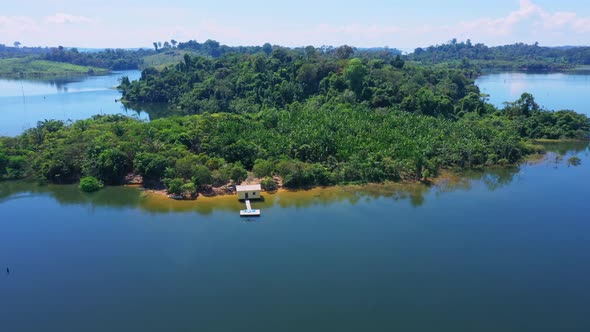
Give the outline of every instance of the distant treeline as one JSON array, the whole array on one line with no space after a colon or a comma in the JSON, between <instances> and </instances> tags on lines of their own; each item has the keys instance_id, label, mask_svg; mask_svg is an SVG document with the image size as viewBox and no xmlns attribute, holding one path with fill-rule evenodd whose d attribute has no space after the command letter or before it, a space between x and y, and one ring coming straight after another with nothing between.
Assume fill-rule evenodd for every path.
<instances>
[{"instance_id":1,"label":"distant treeline","mask_svg":"<svg viewBox=\"0 0 590 332\"><path fill-rule=\"evenodd\" d=\"M590 65L590 47L542 47L537 44L529 45L521 43L510 45L490 47L480 43L472 44L470 40L459 42L455 39L445 44L415 49L413 53L404 56L405 60L420 62L426 64L441 64L457 68L469 68L475 71L485 69L538 71L561 70L569 69L578 65ZM76 49L68 49L60 46L56 48L26 47L12 47L0 44L0 58L38 56L40 60L48 60L115 70L145 68L144 60L146 56L162 53L166 54L173 50L189 51L193 55L216 58L229 54L264 54L268 57L274 50L285 48L267 43L261 46L231 46L223 45L213 39L200 43L195 40L180 42L172 40L163 42L153 42L153 48L135 50L111 49L95 52L80 52ZM394 48L371 48L359 49L347 46L346 51L353 51L357 57L370 58L379 58L400 55L400 51ZM297 54L305 54L309 48L313 48L316 53L341 57L337 52L342 51L343 47L324 46L316 48L309 46L305 47L288 48Z\"/></svg>"},{"instance_id":2,"label":"distant treeline","mask_svg":"<svg viewBox=\"0 0 590 332\"><path fill-rule=\"evenodd\" d=\"M90 66L115 70L122 70L139 69L143 63L143 58L154 53L154 50L142 50L106 49L102 51L94 52L79 52L76 48L68 49L61 47L52 48L42 56L42 60L61 62L85 66Z\"/></svg>"},{"instance_id":3,"label":"distant treeline","mask_svg":"<svg viewBox=\"0 0 590 332\"><path fill-rule=\"evenodd\" d=\"M24 57L32 55L42 55L50 51L50 47L16 47L8 46L4 44L0 44L0 58L11 58ZM16 45L19 45L18 42L15 42Z\"/></svg>"},{"instance_id":4,"label":"distant treeline","mask_svg":"<svg viewBox=\"0 0 590 332\"><path fill-rule=\"evenodd\" d=\"M519 43L511 45L489 47L481 43L473 44L468 40L462 43L454 39L450 43L423 48L418 48L412 53L408 55L407 59L427 64L438 64L445 63L464 68L476 66L485 69L514 70L536 71L559 70L571 68L577 65L590 65L590 47L542 47L537 43L530 45Z\"/></svg>"},{"instance_id":5,"label":"distant treeline","mask_svg":"<svg viewBox=\"0 0 590 332\"><path fill-rule=\"evenodd\" d=\"M121 70L138 69L142 66L144 57L156 53L150 49L129 50L121 49L107 49L91 52L82 52L75 48L55 47L9 47L0 43L0 59L29 57L30 61L37 60L44 60L65 63L82 66L94 67L112 70Z\"/></svg>"},{"instance_id":6,"label":"distant treeline","mask_svg":"<svg viewBox=\"0 0 590 332\"><path fill-rule=\"evenodd\" d=\"M194 52L198 55L217 58L229 53L246 54L250 54L263 53L269 56L274 49L283 47L266 43L261 46L232 46L222 45L218 42L213 40L208 40L202 43L200 43L195 40L191 40L186 42L181 42L177 44L176 48L183 50L189 50ZM358 49L350 46L350 50L354 51L359 55L363 55L369 57L377 57L381 54L387 54L398 55L402 52L394 48L370 48ZM330 46L323 46L316 48L311 45L306 47L301 47L289 48L293 51L301 53L305 53L306 49L313 48L315 52L326 54L334 54L338 49L338 47ZM177 43L166 43L164 49L173 47ZM156 47L156 50L164 50L161 48Z\"/></svg>"}]
</instances>

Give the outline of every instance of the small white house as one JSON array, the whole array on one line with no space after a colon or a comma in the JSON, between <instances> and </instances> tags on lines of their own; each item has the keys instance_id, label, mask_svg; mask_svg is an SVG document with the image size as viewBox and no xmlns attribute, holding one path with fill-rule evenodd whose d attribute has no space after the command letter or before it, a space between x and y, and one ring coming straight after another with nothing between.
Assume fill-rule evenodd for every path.
<instances>
[{"instance_id":1,"label":"small white house","mask_svg":"<svg viewBox=\"0 0 590 332\"><path fill-rule=\"evenodd\" d=\"M260 199L261 197L261 186L260 184L256 184L254 185L237 185L236 188L239 200L243 200Z\"/></svg>"}]
</instances>

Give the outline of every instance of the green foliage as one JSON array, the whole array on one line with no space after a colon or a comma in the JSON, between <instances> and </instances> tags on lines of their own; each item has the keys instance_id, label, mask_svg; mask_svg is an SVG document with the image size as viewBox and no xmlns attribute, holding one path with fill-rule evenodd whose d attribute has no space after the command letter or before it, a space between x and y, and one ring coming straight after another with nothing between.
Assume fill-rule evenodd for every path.
<instances>
[{"instance_id":1,"label":"green foliage","mask_svg":"<svg viewBox=\"0 0 590 332\"><path fill-rule=\"evenodd\" d=\"M364 65L359 59L356 58L349 61L348 65L345 70L345 77L348 81L351 88L359 97L362 91L364 79L368 72L367 68Z\"/></svg>"},{"instance_id":2,"label":"green foliage","mask_svg":"<svg viewBox=\"0 0 590 332\"><path fill-rule=\"evenodd\" d=\"M335 56L339 59L347 59L351 57L354 53L355 51L353 47L346 45L344 45L337 48L336 48L335 52Z\"/></svg>"},{"instance_id":3,"label":"green foliage","mask_svg":"<svg viewBox=\"0 0 590 332\"><path fill-rule=\"evenodd\" d=\"M470 93L479 96L479 91L473 83L473 73L462 69L430 68L406 64L399 56L394 59L391 52L360 52L361 57L347 60L355 52L349 47L343 46L334 50L319 51L314 49L291 50L276 47L268 57L260 53L244 55L229 53L214 59L184 54L177 64L158 69L148 68L143 71L140 80L121 85L124 103L170 103L181 114L223 113L255 114L261 110L284 109L295 103L304 103L311 99L321 97L320 103L328 102L353 104L367 102L373 107L386 107L399 105L405 100L404 110L451 116L454 112L453 105ZM253 160L242 160L243 154L256 148L244 145L239 142L229 142L238 146L227 146L237 152L231 162L241 160L247 168L251 167ZM439 107L437 110L420 110L425 107ZM416 94L422 89L421 96Z\"/></svg>"},{"instance_id":4,"label":"green foliage","mask_svg":"<svg viewBox=\"0 0 590 332\"><path fill-rule=\"evenodd\" d=\"M209 169L209 168L203 165L197 165L194 169L192 175L193 182L200 188L202 188L213 183L213 178L212 173Z\"/></svg>"},{"instance_id":5,"label":"green foliage","mask_svg":"<svg viewBox=\"0 0 590 332\"><path fill-rule=\"evenodd\" d=\"M568 110L562 110L555 112L542 111L530 93L523 93L521 97L515 102L506 103L503 112L514 121L516 128L522 136L533 138L544 138L549 139L572 138L581 139L585 138L590 130L590 126L587 116Z\"/></svg>"},{"instance_id":6,"label":"green foliage","mask_svg":"<svg viewBox=\"0 0 590 332\"><path fill-rule=\"evenodd\" d=\"M24 177L27 173L29 168L29 153L20 149L19 142L16 138L0 137L0 180L5 179L16 179Z\"/></svg>"},{"instance_id":7,"label":"green foliage","mask_svg":"<svg viewBox=\"0 0 590 332\"><path fill-rule=\"evenodd\" d=\"M223 178L232 180L235 184L239 184L245 180L248 176L247 171L241 163L239 162L232 164L228 164L220 170Z\"/></svg>"},{"instance_id":8,"label":"green foliage","mask_svg":"<svg viewBox=\"0 0 590 332\"><path fill-rule=\"evenodd\" d=\"M193 195L196 191L196 185L192 182L187 182L183 184L180 189L181 189L182 193L190 195Z\"/></svg>"},{"instance_id":9,"label":"green foliage","mask_svg":"<svg viewBox=\"0 0 590 332\"><path fill-rule=\"evenodd\" d=\"M179 195L183 193L184 180L180 178L175 178L171 179L165 179L164 183L166 187L169 194L175 195Z\"/></svg>"},{"instance_id":10,"label":"green foliage","mask_svg":"<svg viewBox=\"0 0 590 332\"><path fill-rule=\"evenodd\" d=\"M274 164L272 161L261 159L257 159L254 164L252 170L255 176L260 178L272 176L274 172Z\"/></svg>"},{"instance_id":11,"label":"green foliage","mask_svg":"<svg viewBox=\"0 0 590 332\"><path fill-rule=\"evenodd\" d=\"M144 179L153 180L157 180L161 179L164 175L165 170L169 163L164 157L158 154L146 152L142 152L137 154L134 161L135 169Z\"/></svg>"},{"instance_id":12,"label":"green foliage","mask_svg":"<svg viewBox=\"0 0 590 332\"><path fill-rule=\"evenodd\" d=\"M87 176L82 178L81 177L79 187L82 191L87 192L94 192L99 190L103 188L103 184L96 178L91 176Z\"/></svg>"},{"instance_id":13,"label":"green foliage","mask_svg":"<svg viewBox=\"0 0 590 332\"><path fill-rule=\"evenodd\" d=\"M0 179L5 173L6 175L7 169L6 169L7 167L9 162L9 158L8 157L4 152L0 151Z\"/></svg>"},{"instance_id":14,"label":"green foliage","mask_svg":"<svg viewBox=\"0 0 590 332\"><path fill-rule=\"evenodd\" d=\"M266 191L273 192L271 191L275 191L278 189L278 185L276 181L273 178L269 177L265 177L265 178L261 180L261 188Z\"/></svg>"},{"instance_id":15,"label":"green foliage","mask_svg":"<svg viewBox=\"0 0 590 332\"><path fill-rule=\"evenodd\" d=\"M99 154L97 162L97 176L103 181L108 184L118 184L122 183L123 179L129 168L127 155L122 151L116 148L111 148L103 151Z\"/></svg>"}]
</instances>

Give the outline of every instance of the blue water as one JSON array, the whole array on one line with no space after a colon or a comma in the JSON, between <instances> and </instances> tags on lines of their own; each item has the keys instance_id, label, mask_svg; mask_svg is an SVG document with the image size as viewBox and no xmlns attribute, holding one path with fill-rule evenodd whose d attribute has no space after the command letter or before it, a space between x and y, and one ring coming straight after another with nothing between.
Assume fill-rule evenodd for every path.
<instances>
[{"instance_id":1,"label":"blue water","mask_svg":"<svg viewBox=\"0 0 590 332\"><path fill-rule=\"evenodd\" d=\"M395 195L391 197L360 194L348 199L318 199L302 207L299 202L280 197L261 204L263 216L250 222L240 218L237 210L214 209L207 213L151 209L135 188L110 188L97 195L85 195L72 186L39 187L9 183L0 184L0 321L5 331L437 331L590 331L588 308L590 301L590 223L587 200L590 195L590 154L587 145L578 145L559 159L552 155L543 163L521 165L519 170L497 170L467 174L461 182L427 188L415 197ZM580 167L567 166L567 159L574 154L583 159ZM6 266L10 266L10 274L3 273Z\"/></svg>"},{"instance_id":2,"label":"blue water","mask_svg":"<svg viewBox=\"0 0 590 332\"><path fill-rule=\"evenodd\" d=\"M483 75L476 80L481 92L489 95L489 101L498 107L502 107L504 102L512 102L519 98L521 94L525 92L532 93L539 105L549 110L558 110L567 109L590 115L590 73L549 73L541 74L519 73L503 73Z\"/></svg>"},{"instance_id":3,"label":"blue water","mask_svg":"<svg viewBox=\"0 0 590 332\"><path fill-rule=\"evenodd\" d=\"M46 119L69 120L85 119L97 114L124 114L130 116L135 116L141 119L149 119L149 114L125 109L120 102L114 102L121 97L120 92L112 88L119 84L119 78L126 75L131 79L139 79L140 71L128 71L116 72L110 75L84 77L77 80L22 80L0 79L0 136L15 136L27 129L36 126L38 121L42 121Z\"/></svg>"}]
</instances>

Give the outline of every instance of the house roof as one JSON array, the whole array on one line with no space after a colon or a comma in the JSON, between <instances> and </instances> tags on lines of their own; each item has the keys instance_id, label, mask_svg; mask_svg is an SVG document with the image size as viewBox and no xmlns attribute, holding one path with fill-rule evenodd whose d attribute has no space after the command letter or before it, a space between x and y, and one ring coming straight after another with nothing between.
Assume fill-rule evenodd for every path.
<instances>
[{"instance_id":1,"label":"house roof","mask_svg":"<svg viewBox=\"0 0 590 332\"><path fill-rule=\"evenodd\" d=\"M261 189L261 185L259 184L256 184L252 185L238 185L236 186L236 190L237 192L256 191L260 191Z\"/></svg>"}]
</instances>

